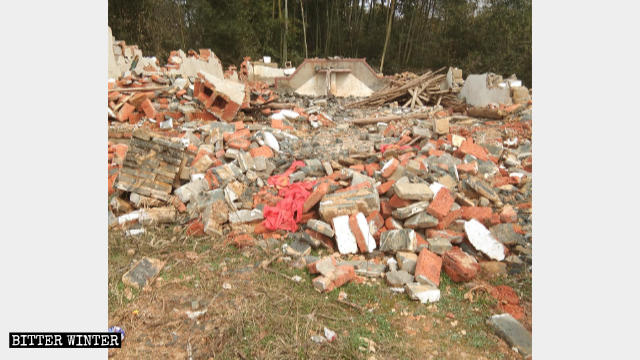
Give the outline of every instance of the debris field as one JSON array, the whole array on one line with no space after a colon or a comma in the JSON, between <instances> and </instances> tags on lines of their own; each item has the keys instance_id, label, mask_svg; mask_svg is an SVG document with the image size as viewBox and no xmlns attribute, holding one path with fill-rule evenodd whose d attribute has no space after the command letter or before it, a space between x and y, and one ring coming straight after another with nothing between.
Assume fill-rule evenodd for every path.
<instances>
[{"instance_id":1,"label":"debris field","mask_svg":"<svg viewBox=\"0 0 640 360\"><path fill-rule=\"evenodd\" d=\"M349 282L364 283L379 278L392 290L424 304L437 302L444 296L439 287L443 275L455 282L471 282L482 273L509 275L532 271L532 154L531 137L532 109L531 92L514 76L505 79L495 74L468 75L465 81L461 69L447 67L419 74L405 73L386 76L364 72L366 62L335 59L291 71L248 58L241 64L224 69L211 50L173 52L163 67L153 58L145 58L137 48L110 38L110 80L108 84L108 182L110 231L122 231L131 238L163 223L181 227L188 236L201 237L202 241L223 242L239 248L249 247L278 248L276 256L263 264L266 269L275 259L315 275L310 285L320 293L332 292ZM490 318L496 333L525 355L530 354L530 334L517 322L526 316L515 292L506 285L483 289L498 300L502 314ZM165 265L162 260L144 257L121 277L127 286L141 288L153 282ZM511 338L510 328L517 329L517 340Z\"/></svg>"}]
</instances>

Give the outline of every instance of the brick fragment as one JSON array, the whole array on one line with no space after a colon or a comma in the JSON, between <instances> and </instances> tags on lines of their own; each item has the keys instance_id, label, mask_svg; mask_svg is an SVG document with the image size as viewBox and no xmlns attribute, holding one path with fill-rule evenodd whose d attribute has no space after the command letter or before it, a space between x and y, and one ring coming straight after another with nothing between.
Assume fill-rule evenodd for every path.
<instances>
[{"instance_id":1,"label":"brick fragment","mask_svg":"<svg viewBox=\"0 0 640 360\"><path fill-rule=\"evenodd\" d=\"M500 214L500 218L502 222L507 223L516 223L517 221L517 214L513 207L510 205L505 205L502 210Z\"/></svg>"},{"instance_id":2,"label":"brick fragment","mask_svg":"<svg viewBox=\"0 0 640 360\"><path fill-rule=\"evenodd\" d=\"M465 282L473 280L480 270L480 266L474 257L464 252L459 247L455 246L453 248L444 253L442 260L443 266L445 273L455 282Z\"/></svg>"},{"instance_id":3,"label":"brick fragment","mask_svg":"<svg viewBox=\"0 0 640 360\"><path fill-rule=\"evenodd\" d=\"M390 177L395 171L399 165L400 163L397 159L393 158L386 163L385 164L382 169L382 175L385 179L386 178Z\"/></svg>"},{"instance_id":4,"label":"brick fragment","mask_svg":"<svg viewBox=\"0 0 640 360\"><path fill-rule=\"evenodd\" d=\"M438 287L440 282L440 275L442 264L442 259L436 254L424 248L420 251L415 271L415 278L417 282Z\"/></svg>"},{"instance_id":5,"label":"brick fragment","mask_svg":"<svg viewBox=\"0 0 640 360\"><path fill-rule=\"evenodd\" d=\"M446 217L450 210L454 202L454 199L449 191L445 186L439 190L427 209L427 213L431 214L438 219L441 220Z\"/></svg>"},{"instance_id":6,"label":"brick fragment","mask_svg":"<svg viewBox=\"0 0 640 360\"><path fill-rule=\"evenodd\" d=\"M304 203L303 208L303 212L307 212L317 204L327 193L329 189L329 183L323 182L316 187Z\"/></svg>"}]
</instances>

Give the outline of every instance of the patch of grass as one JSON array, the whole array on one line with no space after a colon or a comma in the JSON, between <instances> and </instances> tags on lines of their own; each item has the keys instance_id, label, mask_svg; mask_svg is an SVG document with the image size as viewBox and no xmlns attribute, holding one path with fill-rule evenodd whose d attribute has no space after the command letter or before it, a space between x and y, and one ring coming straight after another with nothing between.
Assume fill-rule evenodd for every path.
<instances>
[{"instance_id":1,"label":"patch of grass","mask_svg":"<svg viewBox=\"0 0 640 360\"><path fill-rule=\"evenodd\" d=\"M151 232L135 239L110 233L109 276L109 314L130 314L132 309L140 309L150 325L164 320L184 343L175 348L167 348L163 351L185 351L187 338L193 344L203 335L207 345L193 346L194 357L223 359L250 358L278 359L283 358L314 359L366 359L373 355L379 359L412 359L451 358L461 351L491 359L501 358L495 338L485 322L495 305L495 300L480 293L471 303L463 297L467 290L464 285L454 283L443 273L440 288L442 293L440 302L433 304L421 304L408 298L406 294L393 294L382 279L360 283L349 283L327 294L317 292L311 284L313 277L304 269L294 269L285 261L271 263L270 268L289 277L297 275L304 279L298 283L254 266L272 255L257 247L241 249L224 245L218 239L198 238L181 238L162 247L149 246L150 241L174 234L165 229L155 233ZM159 275L166 285L153 287L151 292L134 292L133 301L122 300L125 288L120 279L133 260L144 256L167 259L167 264ZM197 323L177 315L173 309L189 308L192 299L206 299L208 312ZM310 339L313 334L322 335L324 326L336 332L337 340L331 343L316 344ZM347 294L347 301L369 310L364 313L338 302L337 297L342 290ZM135 331L142 333L162 331L164 325L146 327L145 323L137 322ZM375 342L376 354L366 352L367 345L363 337ZM186 251L194 251L201 256L195 260L184 256ZM164 313L150 313L150 306L156 303L156 309L163 309L166 302ZM140 350L146 346L142 341L131 346ZM126 255L129 248L137 249L134 256ZM224 282L231 284L231 289L221 289ZM207 329L203 334L193 332L199 329ZM447 318L448 313L454 313L454 319ZM137 337L132 332L129 342Z\"/></svg>"}]
</instances>

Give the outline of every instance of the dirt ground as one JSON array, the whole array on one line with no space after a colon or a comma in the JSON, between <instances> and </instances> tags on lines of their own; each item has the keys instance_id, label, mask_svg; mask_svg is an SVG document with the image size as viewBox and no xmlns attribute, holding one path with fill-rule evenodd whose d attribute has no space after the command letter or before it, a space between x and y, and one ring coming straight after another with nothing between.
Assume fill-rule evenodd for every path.
<instances>
[{"instance_id":1,"label":"dirt ground","mask_svg":"<svg viewBox=\"0 0 640 360\"><path fill-rule=\"evenodd\" d=\"M125 236L121 230L109 231L109 326L120 326L126 331L126 336L121 349L112 349L108 354L115 359L337 359L522 359L505 342L496 336L486 323L490 315L499 312L496 301L484 292L475 293L473 303L463 297L471 285L454 283L443 273L440 287L442 294L439 303L427 305L409 300L406 294L393 294L382 279L358 283L350 283L328 294L319 294L311 284L312 276L304 269L296 269L281 259L275 261L265 270L258 265L278 253L279 244L247 247L239 249L220 238L185 236L177 226L160 227L138 236ZM151 285L139 291L124 285L121 278L133 263L145 256L166 260L166 265ZM515 289L525 310L525 326L531 331L531 274L526 273L485 280L493 285L507 284ZM312 335L322 335L324 326L338 333L336 341L318 344L312 341ZM341 291L348 296L343 303L337 299ZM302 278L299 283L291 279L296 275Z\"/></svg>"}]
</instances>

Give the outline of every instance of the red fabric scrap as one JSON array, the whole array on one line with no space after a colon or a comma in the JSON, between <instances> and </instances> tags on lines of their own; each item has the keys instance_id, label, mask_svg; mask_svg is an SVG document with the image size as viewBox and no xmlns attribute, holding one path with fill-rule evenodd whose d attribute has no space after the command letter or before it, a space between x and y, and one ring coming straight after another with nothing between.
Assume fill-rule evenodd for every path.
<instances>
[{"instance_id":1,"label":"red fabric scrap","mask_svg":"<svg viewBox=\"0 0 640 360\"><path fill-rule=\"evenodd\" d=\"M280 189L278 195L283 198L275 207L271 206L265 205L263 209L264 220L262 224L268 229L272 231L279 229L295 232L298 228L297 223L302 222L303 208L303 204L310 195L310 191L317 181L309 181L307 182L301 182L288 185ZM295 161L286 173L293 169L291 172L295 171ZM288 175L285 178L288 184Z\"/></svg>"}]
</instances>

